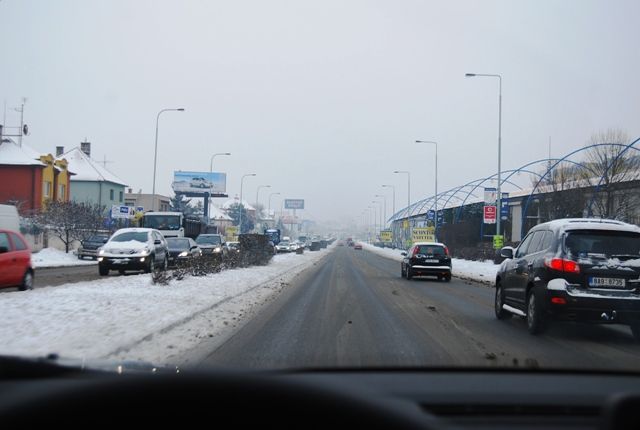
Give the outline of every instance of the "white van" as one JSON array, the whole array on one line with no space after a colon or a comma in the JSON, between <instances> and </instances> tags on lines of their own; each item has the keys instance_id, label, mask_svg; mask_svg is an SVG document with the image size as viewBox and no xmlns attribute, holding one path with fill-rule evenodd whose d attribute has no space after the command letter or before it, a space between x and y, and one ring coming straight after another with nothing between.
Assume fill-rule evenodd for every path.
<instances>
[{"instance_id":1,"label":"white van","mask_svg":"<svg viewBox=\"0 0 640 430\"><path fill-rule=\"evenodd\" d=\"M20 228L19 217L16 207L12 205L8 205L0 204L0 229L5 229L14 231L18 232Z\"/></svg>"}]
</instances>

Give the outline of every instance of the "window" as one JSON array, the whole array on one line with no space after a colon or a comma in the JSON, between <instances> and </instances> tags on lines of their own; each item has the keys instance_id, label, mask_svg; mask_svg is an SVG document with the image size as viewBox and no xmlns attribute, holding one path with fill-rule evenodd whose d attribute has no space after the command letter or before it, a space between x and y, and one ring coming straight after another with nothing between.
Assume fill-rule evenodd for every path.
<instances>
[{"instance_id":1,"label":"window","mask_svg":"<svg viewBox=\"0 0 640 430\"><path fill-rule=\"evenodd\" d=\"M10 236L14 246L14 250L24 250L28 249L28 247L24 242L17 234L13 233L9 233Z\"/></svg>"},{"instance_id":2,"label":"window","mask_svg":"<svg viewBox=\"0 0 640 430\"><path fill-rule=\"evenodd\" d=\"M0 248L4 248L3 247L10 251L11 249L10 242L9 244L8 234L6 233L0 233Z\"/></svg>"},{"instance_id":3,"label":"window","mask_svg":"<svg viewBox=\"0 0 640 430\"><path fill-rule=\"evenodd\" d=\"M534 234L532 233L525 237L525 238L521 244L519 246L516 253L515 258L520 258L526 255L527 253L527 249L529 246L532 240Z\"/></svg>"},{"instance_id":4,"label":"window","mask_svg":"<svg viewBox=\"0 0 640 430\"><path fill-rule=\"evenodd\" d=\"M66 188L65 184L61 184L59 185L58 196L58 200L63 201L65 200Z\"/></svg>"},{"instance_id":5,"label":"window","mask_svg":"<svg viewBox=\"0 0 640 430\"><path fill-rule=\"evenodd\" d=\"M49 199L47 198L51 198L51 182L47 181L44 181L43 184L43 197Z\"/></svg>"},{"instance_id":6,"label":"window","mask_svg":"<svg viewBox=\"0 0 640 430\"><path fill-rule=\"evenodd\" d=\"M123 191L120 191L119 194L119 202L123 202Z\"/></svg>"},{"instance_id":7,"label":"window","mask_svg":"<svg viewBox=\"0 0 640 430\"><path fill-rule=\"evenodd\" d=\"M114 191L112 188L110 191L110 200L114 200Z\"/></svg>"},{"instance_id":8,"label":"window","mask_svg":"<svg viewBox=\"0 0 640 430\"><path fill-rule=\"evenodd\" d=\"M547 250L553 245L554 237L554 233L550 231L546 231L543 239L542 248L543 250Z\"/></svg>"},{"instance_id":9,"label":"window","mask_svg":"<svg viewBox=\"0 0 640 430\"><path fill-rule=\"evenodd\" d=\"M527 250L526 255L530 255L531 254L536 253L542 250L542 245L545 233L545 231L539 231L535 232L530 244Z\"/></svg>"}]
</instances>

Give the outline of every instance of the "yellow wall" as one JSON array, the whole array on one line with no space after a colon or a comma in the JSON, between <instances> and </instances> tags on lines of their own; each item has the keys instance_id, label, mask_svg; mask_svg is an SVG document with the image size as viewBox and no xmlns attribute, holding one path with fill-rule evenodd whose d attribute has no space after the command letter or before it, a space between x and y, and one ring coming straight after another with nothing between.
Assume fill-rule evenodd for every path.
<instances>
[{"instance_id":1,"label":"yellow wall","mask_svg":"<svg viewBox=\"0 0 640 430\"><path fill-rule=\"evenodd\" d=\"M40 160L47 165L42 172L42 203L44 203L55 196L55 188L54 190L55 183L54 160L53 156L50 154L40 156ZM49 184L49 196L45 195L45 191L46 189L44 184L48 182Z\"/></svg>"},{"instance_id":2,"label":"yellow wall","mask_svg":"<svg viewBox=\"0 0 640 430\"><path fill-rule=\"evenodd\" d=\"M68 165L67 159L55 160L55 165L61 170L57 172L56 191L56 195L58 200L65 201L69 201L70 189L70 175L67 169ZM64 185L65 189L65 195L63 196L59 195L59 189L60 185Z\"/></svg>"}]
</instances>

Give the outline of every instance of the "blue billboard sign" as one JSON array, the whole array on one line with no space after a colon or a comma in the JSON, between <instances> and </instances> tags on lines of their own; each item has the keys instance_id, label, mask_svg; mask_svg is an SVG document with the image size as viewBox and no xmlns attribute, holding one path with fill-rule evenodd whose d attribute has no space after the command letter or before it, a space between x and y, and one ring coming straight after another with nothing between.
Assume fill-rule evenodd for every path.
<instances>
[{"instance_id":1,"label":"blue billboard sign","mask_svg":"<svg viewBox=\"0 0 640 430\"><path fill-rule=\"evenodd\" d=\"M500 212L501 220L507 220L509 216L509 193L504 192L502 193L501 202L501 207Z\"/></svg>"},{"instance_id":2,"label":"blue billboard sign","mask_svg":"<svg viewBox=\"0 0 640 430\"><path fill-rule=\"evenodd\" d=\"M175 193L196 193L204 195L207 194L224 194L226 191L226 173L212 172L174 171L174 179L172 184L172 188Z\"/></svg>"}]
</instances>

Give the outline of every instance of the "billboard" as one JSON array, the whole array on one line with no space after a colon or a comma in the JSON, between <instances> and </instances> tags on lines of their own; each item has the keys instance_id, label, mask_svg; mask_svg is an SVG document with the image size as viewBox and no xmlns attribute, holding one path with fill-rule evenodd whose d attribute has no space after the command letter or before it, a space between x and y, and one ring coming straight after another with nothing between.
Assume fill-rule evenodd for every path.
<instances>
[{"instance_id":1,"label":"billboard","mask_svg":"<svg viewBox=\"0 0 640 430\"><path fill-rule=\"evenodd\" d=\"M285 209L304 209L304 199L285 199L284 204Z\"/></svg>"},{"instance_id":2,"label":"billboard","mask_svg":"<svg viewBox=\"0 0 640 430\"><path fill-rule=\"evenodd\" d=\"M111 218L116 219L133 219L137 212L135 207L116 205L112 205L111 214Z\"/></svg>"},{"instance_id":3,"label":"billboard","mask_svg":"<svg viewBox=\"0 0 640 430\"><path fill-rule=\"evenodd\" d=\"M172 185L172 188L175 193L199 193L203 195L206 193L213 194L224 194L226 191L226 174L217 172L203 172L181 171L174 171L174 177Z\"/></svg>"},{"instance_id":4,"label":"billboard","mask_svg":"<svg viewBox=\"0 0 640 430\"><path fill-rule=\"evenodd\" d=\"M380 240L383 242L392 242L393 240L393 235L391 230L384 230L380 232Z\"/></svg>"},{"instance_id":5,"label":"billboard","mask_svg":"<svg viewBox=\"0 0 640 430\"><path fill-rule=\"evenodd\" d=\"M412 240L415 244L415 242L435 242L435 231L434 227L420 227L418 228L414 228L412 232Z\"/></svg>"},{"instance_id":6,"label":"billboard","mask_svg":"<svg viewBox=\"0 0 640 430\"><path fill-rule=\"evenodd\" d=\"M486 224L495 224L496 222L496 206L484 206L483 215L483 222Z\"/></svg>"}]
</instances>

